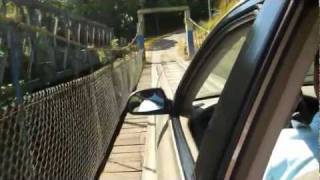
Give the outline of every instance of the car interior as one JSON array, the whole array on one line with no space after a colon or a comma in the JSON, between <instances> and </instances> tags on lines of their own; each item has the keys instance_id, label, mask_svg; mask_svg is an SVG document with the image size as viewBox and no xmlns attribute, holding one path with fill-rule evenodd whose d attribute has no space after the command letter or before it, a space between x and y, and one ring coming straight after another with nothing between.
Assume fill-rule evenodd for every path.
<instances>
[{"instance_id":1,"label":"car interior","mask_svg":"<svg viewBox=\"0 0 320 180\"><path fill-rule=\"evenodd\" d=\"M216 47L213 53L209 56L210 62L218 61L218 63L208 65L208 67L212 67L211 71L198 92L193 102L193 108L192 113L189 120L189 127L193 136L196 145L199 148L204 133L210 119L214 111L215 107L219 100L219 96L222 92L229 75L242 47L244 44L246 37L252 26L252 23L248 23L238 27L224 38L223 42Z\"/></svg>"},{"instance_id":2,"label":"car interior","mask_svg":"<svg viewBox=\"0 0 320 180\"><path fill-rule=\"evenodd\" d=\"M297 103L296 107L292 112L292 118L288 120L287 126L283 128L293 128L291 120L294 120L306 125L310 124L313 117L315 113L319 111L319 105L317 97L315 91L313 79L317 74L314 73L315 64L311 64L309 70L306 74L305 78L305 82L301 88L301 95L297 99ZM218 94L216 97L212 97L201 99L196 99L194 102L193 114L189 121L189 126L191 133L198 148L200 147L202 138L209 121L211 118L217 104L219 100ZM315 62L316 64L319 57L317 53Z\"/></svg>"},{"instance_id":3,"label":"car interior","mask_svg":"<svg viewBox=\"0 0 320 180\"><path fill-rule=\"evenodd\" d=\"M245 42L246 38L252 27L252 24L255 18L242 25L239 25L228 33L219 45L217 45L211 53L207 66L204 71L211 71L202 85L192 103L192 110L188 117L189 118L188 125L196 145L199 149L205 131L211 118L212 117L216 106L219 101L219 97L230 74L241 49ZM301 88L301 94L297 99L296 108L292 110L292 120L295 120L304 124L309 124L315 114L319 109L319 105L314 86L314 72L315 65L311 64L308 71L305 76L304 84ZM292 128L292 124L289 119L285 128ZM315 63L319 58L319 53L315 57ZM259 10L255 10L253 17L259 12Z\"/></svg>"}]
</instances>

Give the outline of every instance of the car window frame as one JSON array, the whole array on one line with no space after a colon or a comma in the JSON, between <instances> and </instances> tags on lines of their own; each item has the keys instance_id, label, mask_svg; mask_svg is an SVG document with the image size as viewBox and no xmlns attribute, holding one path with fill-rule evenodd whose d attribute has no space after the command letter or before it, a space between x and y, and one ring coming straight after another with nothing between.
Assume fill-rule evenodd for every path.
<instances>
[{"instance_id":1,"label":"car window frame","mask_svg":"<svg viewBox=\"0 0 320 180\"><path fill-rule=\"evenodd\" d=\"M224 78L215 73L215 71L221 67L218 66L220 66L224 59L220 59L217 56L220 52L224 50L225 46L224 45L227 40L230 44L233 43L238 43L240 39L238 33L241 31L246 31L246 33L249 33L255 19L255 17L251 13L247 15L247 16L239 18L237 22L233 23L230 23L230 24L226 26L225 33L220 33L221 37L217 43L213 50L212 48L211 54L208 58L209 62L205 65L208 67L205 67L206 71L210 71L208 75L207 76L207 72L201 74L202 77L206 77L204 81L205 82L199 81L202 83L200 88L197 93L193 101L196 101L204 99L217 98L221 95L223 88L219 91L221 92L216 94L215 93L204 95L200 93L203 88L207 85L207 81L212 77L209 77L213 74L222 78ZM228 69L229 73L231 72L232 68L235 63L237 56L236 57L230 58L234 61L230 69ZM239 38L236 42L229 39L234 37ZM246 37L245 38L242 43L241 47L238 48L239 52L244 44ZM242 37L246 36L243 32ZM229 52L226 52L222 55L225 55ZM188 96L192 97L194 96L190 94ZM198 90L194 87L194 91ZM258 11L255 13L254 14L258 14ZM227 79L228 78L224 79L226 81ZM228 51L230 50L229 48ZM211 63L213 64L208 64Z\"/></svg>"},{"instance_id":2,"label":"car window frame","mask_svg":"<svg viewBox=\"0 0 320 180\"><path fill-rule=\"evenodd\" d=\"M318 1L315 0L311 1L306 0L302 1L291 1L287 11L287 16L292 15L291 20L286 21L289 23L287 32L283 33L286 37L287 43L282 41L280 46L287 46L280 61L285 62L287 61L291 63L280 67L276 67L272 75L269 75L272 82L265 82L265 87L264 92L259 91L263 96L256 109L252 109L250 113L257 113L253 119L252 126L246 133L248 136L243 144L239 153L237 161L234 167L234 171L230 173L230 178L241 179L256 179L263 176L265 170L275 144L282 129L290 119L292 110L296 103L293 97L300 96L301 88L304 83L304 79L309 67L314 61L318 48L319 42L317 38L319 30L319 10ZM275 99L278 103L278 106L272 106ZM279 72L291 71L288 74ZM278 89L281 89L281 96L278 95L279 93ZM257 154L257 157L252 156L252 154ZM278 76L278 81L274 78ZM253 136L256 138L249 138ZM286 107L281 109L280 107ZM281 114L278 116L274 115Z\"/></svg>"},{"instance_id":3,"label":"car window frame","mask_svg":"<svg viewBox=\"0 0 320 180\"><path fill-rule=\"evenodd\" d=\"M247 1L241 4L228 14L224 17L214 30L210 33L199 50L195 55L184 75L181 80L176 91L173 103L173 110L172 115L177 117L181 115L189 118L193 115L191 113L193 108L192 104L198 92L207 78L213 68L207 68L207 64L211 59L212 52L221 41L226 36L232 31L238 27L243 25L247 23L252 23L255 19L264 0L250 0L252 1ZM204 69L208 72L203 73Z\"/></svg>"},{"instance_id":4,"label":"car window frame","mask_svg":"<svg viewBox=\"0 0 320 180\"><path fill-rule=\"evenodd\" d=\"M196 74L196 70L197 71L201 70L199 60L204 61L201 63L205 64L203 56L208 54L208 47L212 45L212 41L216 41L216 37L221 37L221 33L225 31L227 27L232 29L231 25L235 26L250 22L254 20L257 14L257 10L261 7L261 3L265 0L252 0L245 2L241 3L228 14L222 20L217 26L209 35L205 41L203 45L196 54L181 81L175 94L175 97L173 103L172 110L170 114L170 119L172 120L173 132L176 145L177 151L184 176L186 180L194 179L194 171L195 163L190 150L183 131L179 117L181 115L186 115L187 113L182 113L182 108L185 112L187 111L183 107L185 100L191 99L189 105L192 106L192 102L194 98L187 98L183 95L186 95L190 86L190 81L194 81L197 79L192 75L192 78L190 78L190 74ZM196 92L194 96L195 98Z\"/></svg>"}]
</instances>

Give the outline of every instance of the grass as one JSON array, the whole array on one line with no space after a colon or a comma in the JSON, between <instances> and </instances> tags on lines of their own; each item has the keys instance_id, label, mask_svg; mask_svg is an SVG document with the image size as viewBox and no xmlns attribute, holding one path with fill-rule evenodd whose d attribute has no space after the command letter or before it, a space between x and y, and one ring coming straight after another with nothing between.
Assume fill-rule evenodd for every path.
<instances>
[{"instance_id":1,"label":"grass","mask_svg":"<svg viewBox=\"0 0 320 180\"><path fill-rule=\"evenodd\" d=\"M200 21L200 23L199 24L206 29L210 31L215 28L218 23L223 19L226 14L238 4L239 0L232 0L227 3L221 3L218 9L217 8L218 13L212 17L212 18L207 21ZM202 34L206 34L206 33L199 29L196 29L196 33Z\"/></svg>"},{"instance_id":2,"label":"grass","mask_svg":"<svg viewBox=\"0 0 320 180\"><path fill-rule=\"evenodd\" d=\"M221 4L218 9L218 13L209 20L206 22L199 23L207 29L212 30L224 17L224 16L238 4L239 0L232 0L227 3L221 3Z\"/></svg>"}]
</instances>

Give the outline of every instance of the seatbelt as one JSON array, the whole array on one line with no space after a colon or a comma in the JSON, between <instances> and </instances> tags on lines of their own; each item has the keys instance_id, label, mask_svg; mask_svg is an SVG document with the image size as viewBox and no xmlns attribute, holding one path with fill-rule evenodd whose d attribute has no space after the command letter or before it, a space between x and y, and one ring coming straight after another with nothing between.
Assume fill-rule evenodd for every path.
<instances>
[{"instance_id":1,"label":"seatbelt","mask_svg":"<svg viewBox=\"0 0 320 180\"><path fill-rule=\"evenodd\" d=\"M311 109L306 102L302 93L301 91L300 96L298 102L297 108L298 112L295 113L292 118L297 121L306 125L310 124L312 120L314 115L318 110L318 108L315 108Z\"/></svg>"},{"instance_id":2,"label":"seatbelt","mask_svg":"<svg viewBox=\"0 0 320 180\"><path fill-rule=\"evenodd\" d=\"M318 95L318 103L316 106L309 97L309 100L308 97L304 97L302 91L301 91L299 96L297 98L297 104L294 106L296 111L293 114L293 115L292 119L301 123L305 125L309 125L313 119L314 115L319 111L319 104L320 100ZM319 55L318 52L314 61L314 86L318 88L314 90L318 92L314 92L318 94L320 90L319 87ZM318 104L318 108L316 107Z\"/></svg>"}]
</instances>

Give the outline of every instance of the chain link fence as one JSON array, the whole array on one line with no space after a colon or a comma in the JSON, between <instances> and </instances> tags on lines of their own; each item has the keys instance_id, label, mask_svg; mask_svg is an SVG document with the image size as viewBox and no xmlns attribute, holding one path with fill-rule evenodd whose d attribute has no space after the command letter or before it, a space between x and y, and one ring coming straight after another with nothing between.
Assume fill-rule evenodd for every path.
<instances>
[{"instance_id":1,"label":"chain link fence","mask_svg":"<svg viewBox=\"0 0 320 180\"><path fill-rule=\"evenodd\" d=\"M48 29L35 26L9 18L1 14L0 19L0 148L0 179L93 179L96 175L98 169L106 155L112 137L119 122L120 113L124 110L129 94L134 90L142 71L144 52L131 46L118 50L118 56L113 50L101 48L97 49L89 48L87 44L52 33Z\"/></svg>"},{"instance_id":2,"label":"chain link fence","mask_svg":"<svg viewBox=\"0 0 320 180\"><path fill-rule=\"evenodd\" d=\"M138 53L133 53L127 57L130 58L121 60L119 64L115 66L107 66L87 76L40 91L24 97L23 105L12 104L1 112L0 123L0 179L92 179L105 155L116 126L118 123L120 114L124 107L129 94L134 88L138 80L142 67L142 59L138 59Z\"/></svg>"}]
</instances>

